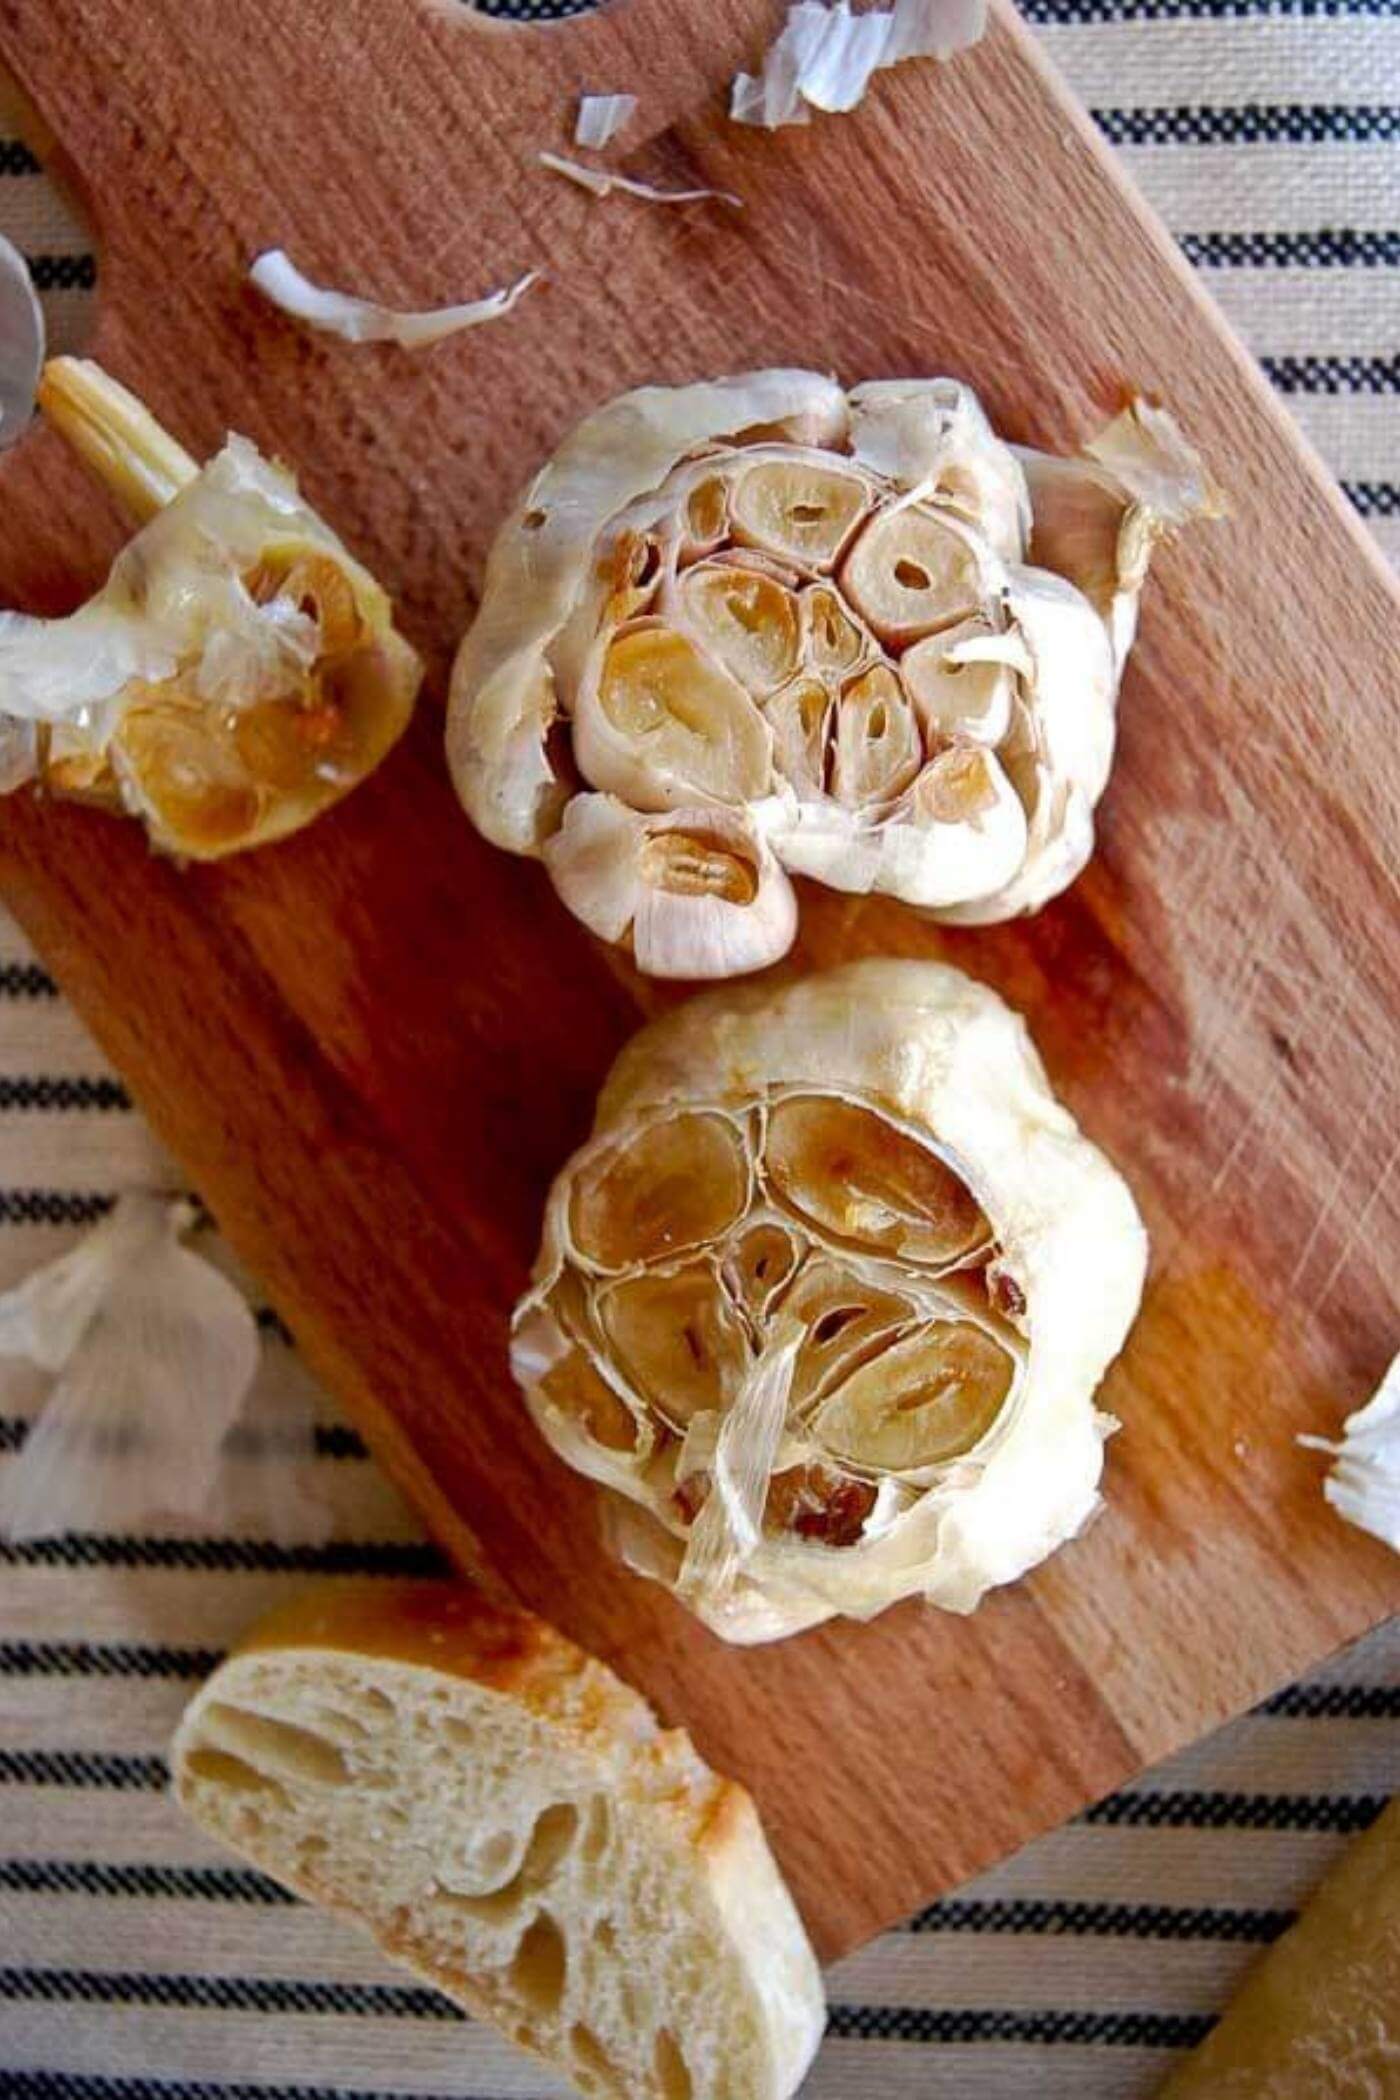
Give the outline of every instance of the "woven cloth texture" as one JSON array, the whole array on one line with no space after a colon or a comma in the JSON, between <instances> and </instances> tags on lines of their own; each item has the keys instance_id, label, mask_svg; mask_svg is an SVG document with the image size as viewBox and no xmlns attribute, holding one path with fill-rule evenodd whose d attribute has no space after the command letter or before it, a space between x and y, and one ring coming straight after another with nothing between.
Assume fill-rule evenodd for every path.
<instances>
[{"instance_id":1,"label":"woven cloth texture","mask_svg":"<svg viewBox=\"0 0 1400 2100\"><path fill-rule=\"evenodd\" d=\"M18 2100L153 2100L153 2096L380 2094L509 2100L563 2093L558 2081L386 1964L343 1926L302 1906L203 1843L164 1798L163 1751L184 1698L237 1631L316 1571L428 1571L434 1564L413 1523L329 1400L319 1398L315 1473L337 1516L332 1546L287 1551L240 1532L204 1541L82 1539L0 1549L0 2090ZM831 1972L832 2028L806 2090L811 2100L1138 2100L1202 2031L1338 1850L1400 1783L1400 1623L839 1965ZM1026 15L1393 558L1400 545L1400 0L1026 0ZM0 1289L68 1245L118 1188L179 1180L17 929L0 917ZM97 274L87 232L23 147L0 79L0 229L30 256L57 348L78 347L90 322ZM0 1382L0 1467L21 1447L33 1392ZM289 1346L267 1322L271 1386L298 1377ZM524 1L492 11L534 16L568 10Z\"/></svg>"}]
</instances>

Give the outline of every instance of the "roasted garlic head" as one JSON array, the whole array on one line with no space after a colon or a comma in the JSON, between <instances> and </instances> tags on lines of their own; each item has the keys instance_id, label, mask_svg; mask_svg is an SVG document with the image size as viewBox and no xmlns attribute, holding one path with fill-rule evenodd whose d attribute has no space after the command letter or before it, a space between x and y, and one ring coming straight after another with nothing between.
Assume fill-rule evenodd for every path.
<instances>
[{"instance_id":1,"label":"roasted garlic head","mask_svg":"<svg viewBox=\"0 0 1400 2100\"><path fill-rule=\"evenodd\" d=\"M141 817L154 844L182 858L213 859L292 833L366 777L406 728L421 677L420 661L394 628L391 604L377 583L299 496L293 478L237 435L201 470L155 422L141 404L95 365L61 357L47 365L38 393L41 410L143 524L117 558L105 588L71 617L53 622L0 613L0 787L35 779L53 792Z\"/></svg>"},{"instance_id":2,"label":"roasted garlic head","mask_svg":"<svg viewBox=\"0 0 1400 2100\"><path fill-rule=\"evenodd\" d=\"M839 1613L862 1619L911 1594L963 1613L1074 1535L1094 1507L1108 1418L1095 1411L1094 1391L1136 1316L1146 1265L1146 1238L1127 1186L1054 1099L1023 1023L992 992L942 964L874 959L776 988L711 992L650 1025L623 1051L603 1091L593 1134L554 1183L532 1287L514 1314L512 1364L533 1418L559 1455L607 1488L614 1542L630 1564L673 1587L719 1635L743 1643L781 1637Z\"/></svg>"},{"instance_id":3,"label":"roasted garlic head","mask_svg":"<svg viewBox=\"0 0 1400 2100\"><path fill-rule=\"evenodd\" d=\"M1165 413L1138 402L1074 460L1014 451L994 434L971 390L949 378L841 387L817 374L777 369L709 383L630 392L584 419L530 485L491 553L479 613L457 656L448 731L449 764L465 807L485 836L511 851L543 857L562 899L599 936L630 946L641 969L663 977L723 977L763 967L785 952L795 933L794 871L847 892L883 891L945 919L996 920L1035 909L1072 881L1092 851L1093 810L1110 774L1117 689L1153 540L1214 502L1199 465Z\"/></svg>"}]
</instances>

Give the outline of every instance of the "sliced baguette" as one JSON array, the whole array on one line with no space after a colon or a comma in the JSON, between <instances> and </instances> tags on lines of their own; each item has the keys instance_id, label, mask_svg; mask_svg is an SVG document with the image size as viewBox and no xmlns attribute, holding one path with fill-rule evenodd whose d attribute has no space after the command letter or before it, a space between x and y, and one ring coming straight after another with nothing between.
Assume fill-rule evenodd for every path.
<instances>
[{"instance_id":1,"label":"sliced baguette","mask_svg":"<svg viewBox=\"0 0 1400 2100\"><path fill-rule=\"evenodd\" d=\"M181 1804L201 1826L291 1889L356 1921L393 1957L566 2072L582 2093L614 2100L786 2100L803 2078L824 2028L824 2000L816 1962L747 1792L710 1772L681 1731L662 1731L641 1696L537 1619L493 1606L458 1584L367 1582L327 1584L259 1626L191 1701L173 1743L174 1788Z\"/></svg>"}]
</instances>

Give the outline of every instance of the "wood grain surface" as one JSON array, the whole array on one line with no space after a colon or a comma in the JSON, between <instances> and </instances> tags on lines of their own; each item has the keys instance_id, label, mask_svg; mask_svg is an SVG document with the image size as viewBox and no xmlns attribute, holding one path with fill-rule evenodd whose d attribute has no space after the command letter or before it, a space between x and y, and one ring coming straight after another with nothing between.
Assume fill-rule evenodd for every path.
<instances>
[{"instance_id":1,"label":"wood grain surface","mask_svg":"<svg viewBox=\"0 0 1400 2100\"><path fill-rule=\"evenodd\" d=\"M448 1550L606 1656L755 1792L822 1951L834 1955L1233 1712L1400 1604L1400 1562L1332 1517L1295 1431L1330 1427L1370 1390L1394 1344L1400 1094L1395 1051L1398 607L1371 545L1007 7L974 53L884 76L861 112L769 137L724 121L723 83L757 58L781 11L758 0L638 0L563 28L501 28L419 0L0 0L0 56L25 82L94 214L103 253L97 354L198 451L235 427L299 464L308 494L393 591L434 672L412 733L376 778L298 839L220 867L181 871L150 855L136 826L16 797L0 813L0 888L326 1379ZM1125 1427L1109 1449L1106 1511L1081 1541L965 1622L910 1607L760 1651L730 1652L597 1549L590 1490L551 1459L526 1422L505 1369L506 1316L532 1255L547 1180L582 1134L608 1060L659 992L589 943L533 867L481 844L453 800L440 754L443 677L502 507L577 415L625 386L785 361L859 377L948 370L973 382L1007 435L1068 448L1137 384L1168 397L1232 496L1233 517L1165 552L1150 584L1097 859L1072 892L1030 923L943 933L896 906L804 890L798 969L869 951L942 955L992 982L1026 1013L1059 1090L1131 1180L1154 1236L1145 1313L1105 1393ZM7 457L0 482L0 586L8 603L59 611L99 580L121 527L48 433ZM420 355L326 343L270 312L245 287L248 258L275 243L323 279L419 306L547 271L508 322ZM566 147L580 88L642 95L621 163L630 174L737 190L744 212L593 201L533 165L539 147Z\"/></svg>"}]
</instances>

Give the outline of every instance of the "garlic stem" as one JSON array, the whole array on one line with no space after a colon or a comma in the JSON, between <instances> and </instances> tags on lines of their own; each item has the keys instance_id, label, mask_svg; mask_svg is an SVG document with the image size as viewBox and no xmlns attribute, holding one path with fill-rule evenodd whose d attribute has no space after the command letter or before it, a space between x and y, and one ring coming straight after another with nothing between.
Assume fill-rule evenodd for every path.
<instances>
[{"instance_id":1,"label":"garlic stem","mask_svg":"<svg viewBox=\"0 0 1400 2100\"><path fill-rule=\"evenodd\" d=\"M47 361L38 384L37 400L44 417L123 504L139 524L147 522L199 473L198 464L160 425L140 401L92 361L64 356Z\"/></svg>"}]
</instances>

